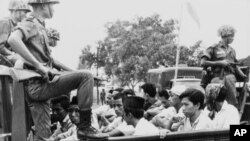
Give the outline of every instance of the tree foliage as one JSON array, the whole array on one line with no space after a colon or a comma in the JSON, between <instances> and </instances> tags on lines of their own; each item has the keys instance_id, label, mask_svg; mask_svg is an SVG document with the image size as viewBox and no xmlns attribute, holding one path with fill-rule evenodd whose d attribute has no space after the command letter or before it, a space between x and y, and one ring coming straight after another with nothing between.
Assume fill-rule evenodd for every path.
<instances>
[{"instance_id":1,"label":"tree foliage","mask_svg":"<svg viewBox=\"0 0 250 141\"><path fill-rule=\"evenodd\" d=\"M113 23L106 23L107 34L106 38L98 43L99 50L98 55L98 66L101 67L103 66L107 75L111 77L115 76L120 80L121 84L129 86L133 88L138 82L145 81L147 71L152 68L156 68L163 63L169 66L175 65L176 51L177 46L175 40L177 36L175 33L178 28L178 22L172 19L163 22L157 14L150 17L142 18L144 17L138 17L133 21L121 21L119 20ZM198 43L191 48L181 47L180 63L188 63L188 59L193 55L196 49L201 45ZM95 61L96 54L90 52L88 45L82 52L80 59L83 64L86 60L89 68L92 66L96 60ZM192 66L196 64L191 61Z\"/></svg>"}]
</instances>

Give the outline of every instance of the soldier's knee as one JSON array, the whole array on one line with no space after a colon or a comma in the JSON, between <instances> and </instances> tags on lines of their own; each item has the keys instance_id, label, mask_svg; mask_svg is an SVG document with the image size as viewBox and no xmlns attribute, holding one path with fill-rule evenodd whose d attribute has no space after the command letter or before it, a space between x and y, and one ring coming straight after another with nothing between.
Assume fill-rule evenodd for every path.
<instances>
[{"instance_id":1,"label":"soldier's knee","mask_svg":"<svg viewBox=\"0 0 250 141\"><path fill-rule=\"evenodd\" d=\"M92 74L88 71L84 70L80 70L82 71L79 71L81 75L81 77L83 77L85 79L90 80L94 80L94 78Z\"/></svg>"}]
</instances>

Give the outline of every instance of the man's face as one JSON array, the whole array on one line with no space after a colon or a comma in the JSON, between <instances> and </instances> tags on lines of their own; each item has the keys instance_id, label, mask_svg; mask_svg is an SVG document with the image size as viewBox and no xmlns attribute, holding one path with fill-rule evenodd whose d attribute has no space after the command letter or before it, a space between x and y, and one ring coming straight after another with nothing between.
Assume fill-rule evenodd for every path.
<instances>
[{"instance_id":1,"label":"man's face","mask_svg":"<svg viewBox=\"0 0 250 141\"><path fill-rule=\"evenodd\" d=\"M223 41L224 39L227 44L231 44L234 40L234 35L230 35L226 37L223 37Z\"/></svg>"},{"instance_id":2,"label":"man's face","mask_svg":"<svg viewBox=\"0 0 250 141\"><path fill-rule=\"evenodd\" d=\"M17 20L19 21L17 22L20 22L24 19L26 18L26 14L29 12L26 10L17 10L16 12L15 10L15 15Z\"/></svg>"},{"instance_id":3,"label":"man's face","mask_svg":"<svg viewBox=\"0 0 250 141\"><path fill-rule=\"evenodd\" d=\"M199 110L199 106L198 105L194 105L187 97L184 97L181 101L183 112L184 113L186 117L192 117L195 113L195 112Z\"/></svg>"},{"instance_id":4,"label":"man's face","mask_svg":"<svg viewBox=\"0 0 250 141\"><path fill-rule=\"evenodd\" d=\"M145 93L143 89L142 89L141 93L144 99L147 101L149 100L149 95L146 93Z\"/></svg>"},{"instance_id":5,"label":"man's face","mask_svg":"<svg viewBox=\"0 0 250 141\"><path fill-rule=\"evenodd\" d=\"M180 102L179 96L171 92L168 94L170 95L169 100L171 105L175 106L181 103Z\"/></svg>"},{"instance_id":6,"label":"man's face","mask_svg":"<svg viewBox=\"0 0 250 141\"><path fill-rule=\"evenodd\" d=\"M49 4L44 4L44 15L47 19L51 19L53 17L54 13L54 4L48 3Z\"/></svg>"},{"instance_id":7,"label":"man's face","mask_svg":"<svg viewBox=\"0 0 250 141\"><path fill-rule=\"evenodd\" d=\"M120 99L114 100L115 114L116 112L117 116L123 116L124 112L122 101L121 97Z\"/></svg>"},{"instance_id":8,"label":"man's face","mask_svg":"<svg viewBox=\"0 0 250 141\"><path fill-rule=\"evenodd\" d=\"M67 113L66 112L61 106L62 105L59 104L55 105L52 107L52 116L51 114L52 121L56 121L55 122L59 121L63 121L63 120L65 117Z\"/></svg>"},{"instance_id":9,"label":"man's face","mask_svg":"<svg viewBox=\"0 0 250 141\"><path fill-rule=\"evenodd\" d=\"M164 107L167 108L170 106L170 101L163 96L164 97L159 97L159 99Z\"/></svg>"},{"instance_id":10,"label":"man's face","mask_svg":"<svg viewBox=\"0 0 250 141\"><path fill-rule=\"evenodd\" d=\"M132 118L131 113L125 114L127 113L124 113L123 118L126 122L128 125L132 125Z\"/></svg>"},{"instance_id":11,"label":"man's face","mask_svg":"<svg viewBox=\"0 0 250 141\"><path fill-rule=\"evenodd\" d=\"M71 107L68 111L69 117L73 124L78 124L80 121L80 115L78 106L76 105L77 106Z\"/></svg>"}]
</instances>

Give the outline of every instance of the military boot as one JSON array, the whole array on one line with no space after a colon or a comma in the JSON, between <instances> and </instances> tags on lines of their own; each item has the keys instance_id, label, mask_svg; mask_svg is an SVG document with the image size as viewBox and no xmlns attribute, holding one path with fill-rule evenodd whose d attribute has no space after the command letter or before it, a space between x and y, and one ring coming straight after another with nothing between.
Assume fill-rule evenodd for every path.
<instances>
[{"instance_id":1,"label":"military boot","mask_svg":"<svg viewBox=\"0 0 250 141\"><path fill-rule=\"evenodd\" d=\"M108 136L105 134L99 132L98 130L91 126L91 110L88 110L84 111L80 111L80 123L78 125L77 135L78 139L82 140L81 141L85 140L90 141L103 141L108 140Z\"/></svg>"}]
</instances>

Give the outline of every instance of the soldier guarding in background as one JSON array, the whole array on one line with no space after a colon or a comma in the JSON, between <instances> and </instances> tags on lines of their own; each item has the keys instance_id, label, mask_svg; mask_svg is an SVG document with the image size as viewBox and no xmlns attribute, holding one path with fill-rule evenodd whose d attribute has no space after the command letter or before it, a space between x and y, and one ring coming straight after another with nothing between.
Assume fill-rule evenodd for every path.
<instances>
[{"instance_id":1,"label":"soldier guarding in background","mask_svg":"<svg viewBox=\"0 0 250 141\"><path fill-rule=\"evenodd\" d=\"M223 82L228 91L227 98L226 98L228 102L229 103L237 107L237 101L236 96L237 94L235 85L236 81L236 77L235 76L236 74L243 78L247 78L247 76L241 71L237 65L236 53L235 50L229 45L233 42L235 33L235 29L231 26L226 25L219 28L218 33L218 34L221 38L220 42L214 45L209 47L204 53L201 60L201 65L206 68L211 68L211 72L212 72L211 76L212 78L211 83L218 82Z\"/></svg>"}]
</instances>

